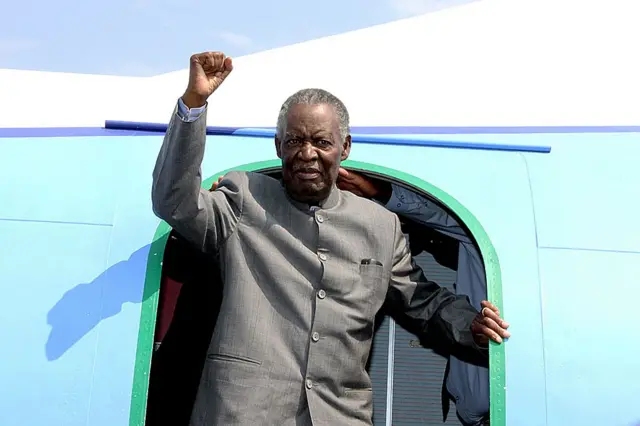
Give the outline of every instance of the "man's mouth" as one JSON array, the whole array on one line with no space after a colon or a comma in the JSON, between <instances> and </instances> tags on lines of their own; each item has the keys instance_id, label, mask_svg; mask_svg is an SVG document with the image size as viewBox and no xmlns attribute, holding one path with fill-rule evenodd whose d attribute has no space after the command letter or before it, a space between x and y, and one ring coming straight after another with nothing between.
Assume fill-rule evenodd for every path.
<instances>
[{"instance_id":1,"label":"man's mouth","mask_svg":"<svg viewBox=\"0 0 640 426\"><path fill-rule=\"evenodd\" d=\"M304 180L312 180L316 179L320 176L320 172L318 169L312 168L305 168L294 171L294 173L299 179Z\"/></svg>"}]
</instances>

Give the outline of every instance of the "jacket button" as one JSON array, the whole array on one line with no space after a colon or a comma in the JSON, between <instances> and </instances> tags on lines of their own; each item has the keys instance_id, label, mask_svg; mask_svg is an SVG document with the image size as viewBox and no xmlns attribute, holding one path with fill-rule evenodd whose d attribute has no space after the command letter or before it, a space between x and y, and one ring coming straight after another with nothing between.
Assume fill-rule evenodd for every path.
<instances>
[{"instance_id":1,"label":"jacket button","mask_svg":"<svg viewBox=\"0 0 640 426\"><path fill-rule=\"evenodd\" d=\"M319 290L317 294L318 298L323 299L326 297L326 293L325 290L321 289L322 290Z\"/></svg>"}]
</instances>

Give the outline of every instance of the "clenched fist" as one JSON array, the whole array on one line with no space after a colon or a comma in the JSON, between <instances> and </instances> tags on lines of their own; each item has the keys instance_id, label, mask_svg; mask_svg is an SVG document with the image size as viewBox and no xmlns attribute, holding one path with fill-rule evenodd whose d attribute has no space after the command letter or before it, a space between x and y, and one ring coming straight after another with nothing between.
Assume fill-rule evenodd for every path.
<instances>
[{"instance_id":1,"label":"clenched fist","mask_svg":"<svg viewBox=\"0 0 640 426\"><path fill-rule=\"evenodd\" d=\"M208 98L223 82L233 69L232 59L226 56L221 52L203 52L205 53L194 54L190 59L190 70L188 87L182 98L183 101L188 108L193 108L202 107L206 102Z\"/></svg>"}]
</instances>

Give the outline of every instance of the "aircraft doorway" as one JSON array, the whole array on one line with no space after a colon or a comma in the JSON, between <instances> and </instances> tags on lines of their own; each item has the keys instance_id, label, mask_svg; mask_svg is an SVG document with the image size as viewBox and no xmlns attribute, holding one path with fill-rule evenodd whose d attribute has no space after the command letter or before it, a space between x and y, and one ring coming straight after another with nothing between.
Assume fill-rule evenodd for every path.
<instances>
[{"instance_id":1,"label":"aircraft doorway","mask_svg":"<svg viewBox=\"0 0 640 426\"><path fill-rule=\"evenodd\" d=\"M146 425L187 425L222 295L218 272L213 259L208 259L172 231L168 238L164 253L148 398ZM409 215L399 215L415 259L429 279L459 294L482 294L501 307L500 275L496 254L481 226L468 211L448 195L415 177L377 166L347 161L343 166L372 178L383 179L416 193L445 212L459 224L463 232L458 236L419 221ZM373 382L374 406L374 425L462 425L456 414L456 404L442 388L446 369L451 375L451 365L438 348L428 348L428 342L420 342L400 325L381 313L369 361L369 371ZM485 387L484 396L489 394L488 377L491 377L491 425L505 426L504 399L504 350L502 346L491 345L489 371L470 380L483 378L484 382L473 386ZM480 263L481 279L471 280L477 288L459 288L460 275L470 272L460 257L475 249ZM241 167L279 178L279 162L269 161ZM447 421L443 423L443 408L448 407ZM218 175L205 182L209 188ZM481 363L476 360L466 360L466 365ZM459 378L461 360L456 373Z\"/></svg>"}]
</instances>

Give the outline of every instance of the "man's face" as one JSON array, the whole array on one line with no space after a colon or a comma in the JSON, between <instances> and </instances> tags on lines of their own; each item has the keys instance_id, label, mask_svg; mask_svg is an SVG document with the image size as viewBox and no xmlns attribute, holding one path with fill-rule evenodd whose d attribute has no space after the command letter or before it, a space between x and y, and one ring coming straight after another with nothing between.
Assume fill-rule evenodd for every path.
<instances>
[{"instance_id":1,"label":"man's face","mask_svg":"<svg viewBox=\"0 0 640 426\"><path fill-rule=\"evenodd\" d=\"M292 199L310 204L315 204L325 199L330 192L332 186L337 180L340 163L348 157L351 145L351 136L342 141L340 136L339 121L335 110L332 106L325 104L312 105L298 104L290 107L283 141L276 137L275 143L278 156L282 161L283 179L286 188Z\"/></svg>"}]
</instances>

